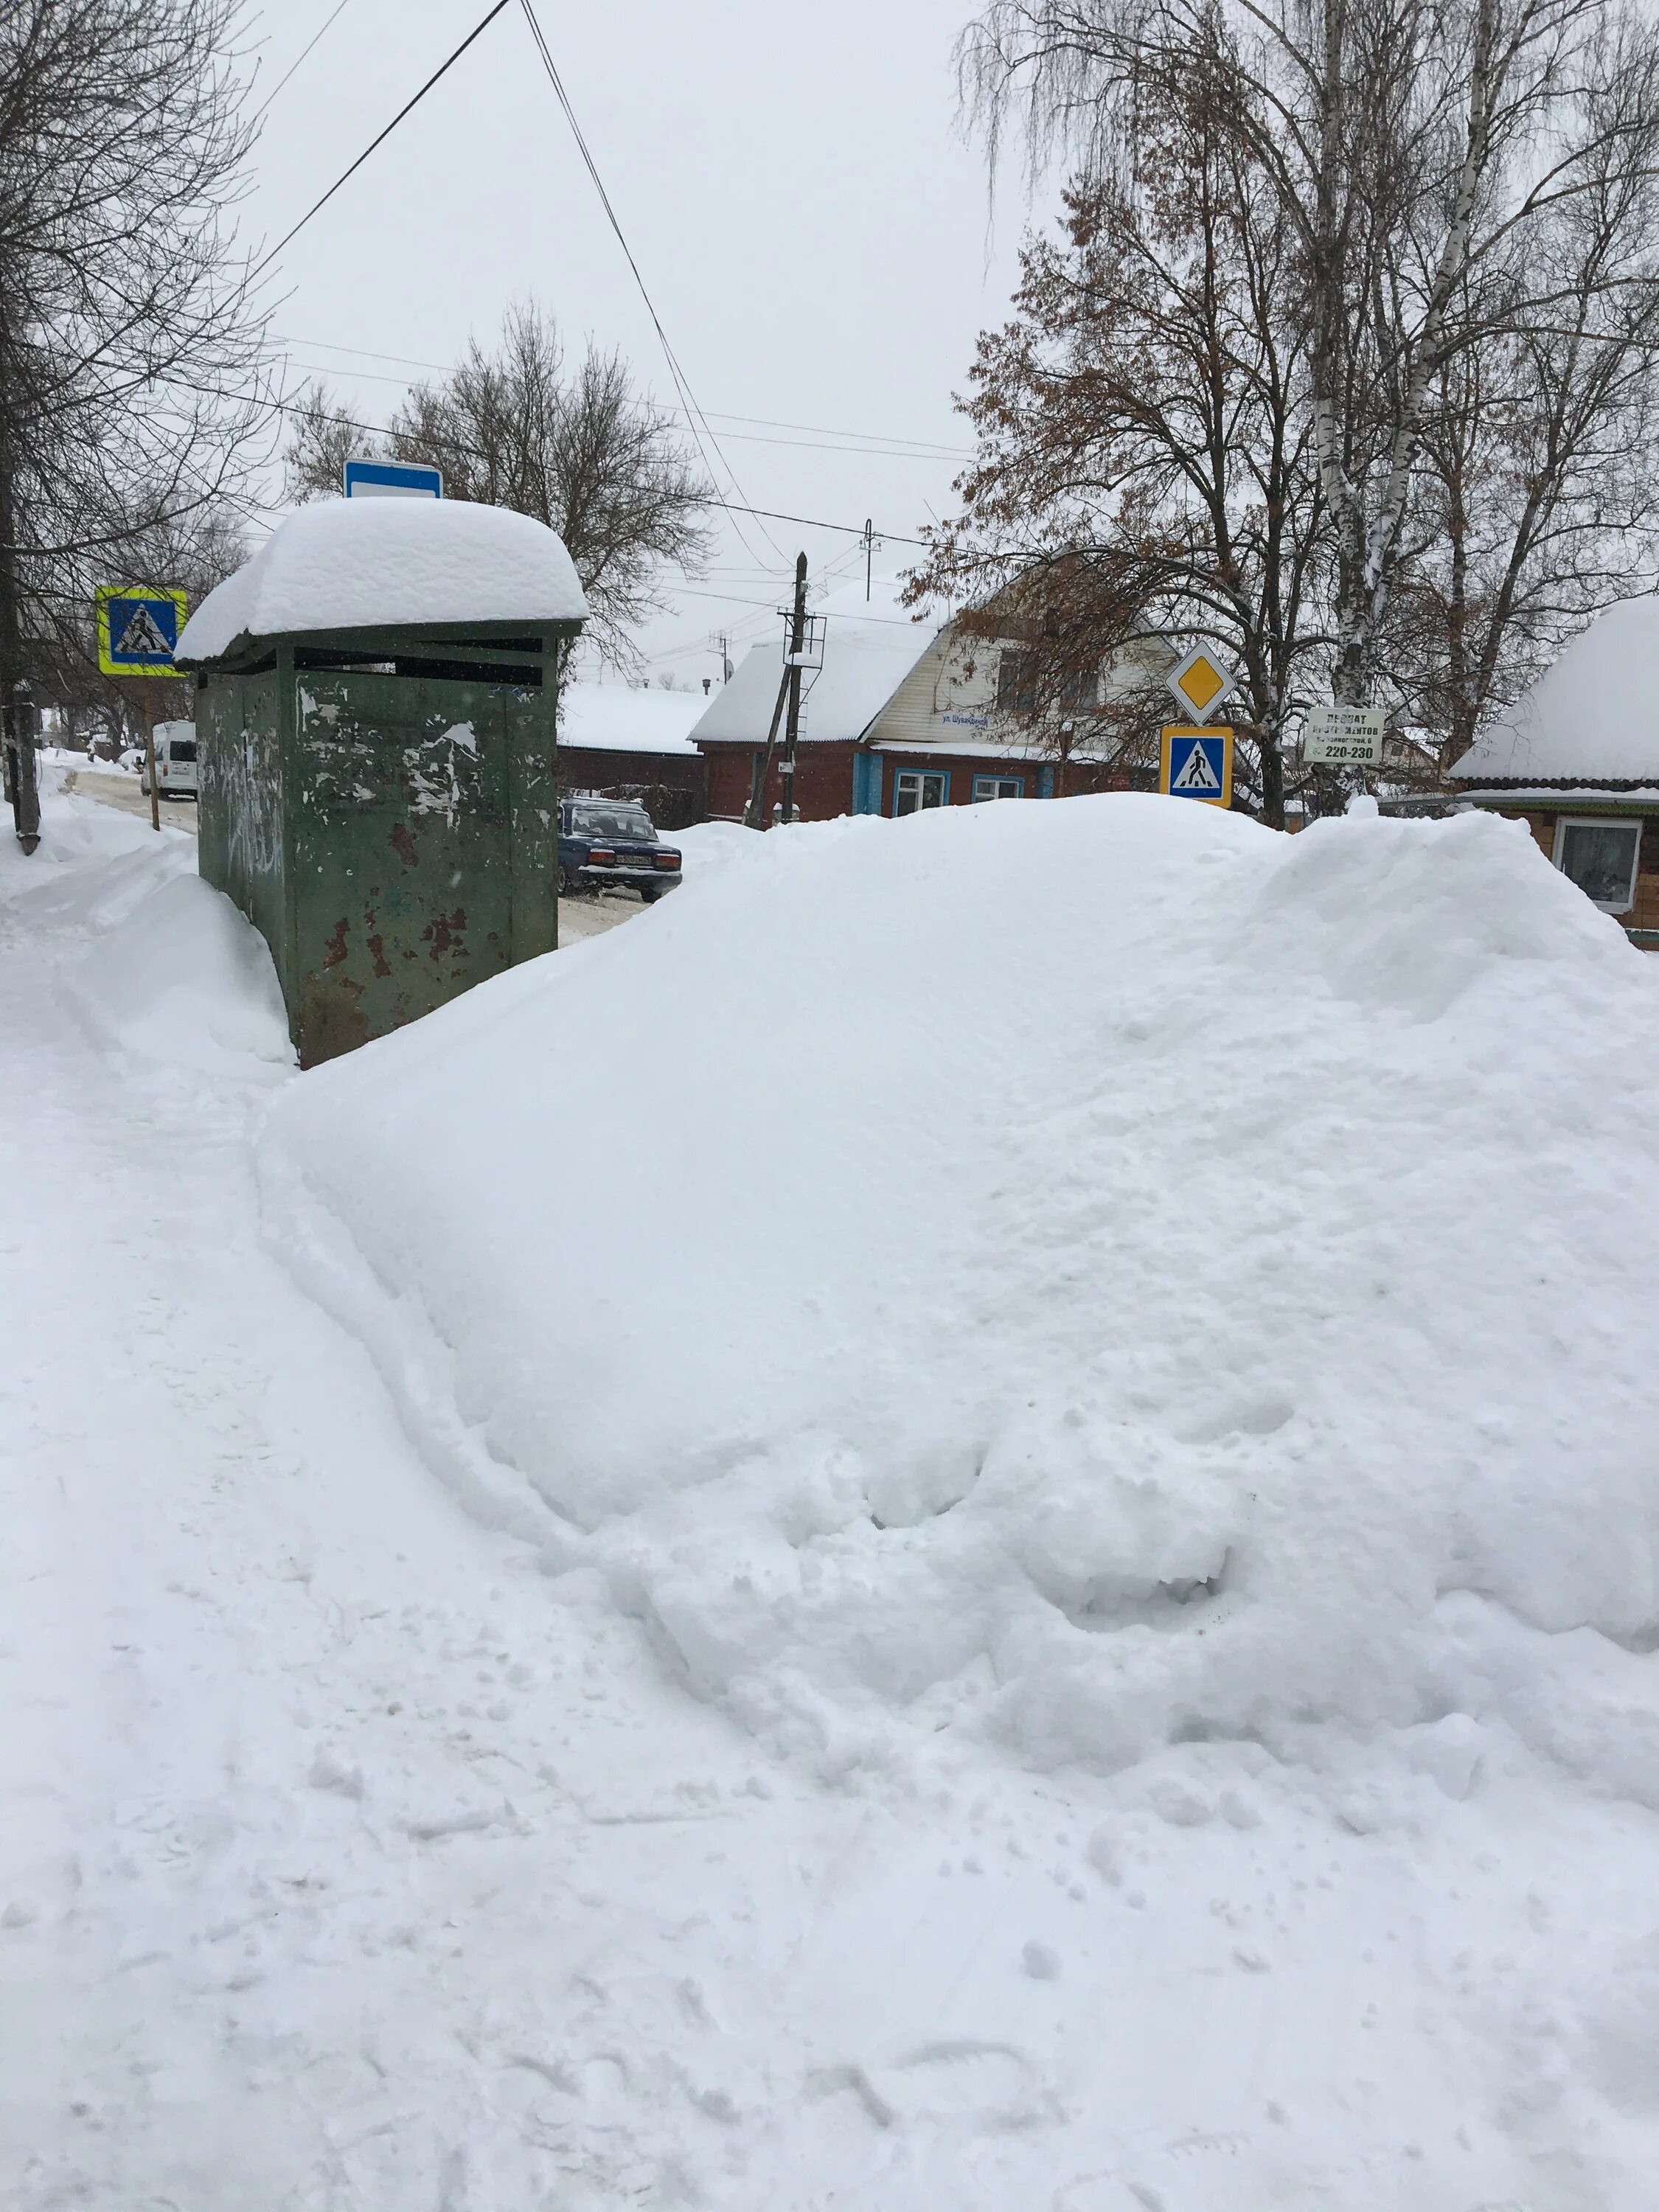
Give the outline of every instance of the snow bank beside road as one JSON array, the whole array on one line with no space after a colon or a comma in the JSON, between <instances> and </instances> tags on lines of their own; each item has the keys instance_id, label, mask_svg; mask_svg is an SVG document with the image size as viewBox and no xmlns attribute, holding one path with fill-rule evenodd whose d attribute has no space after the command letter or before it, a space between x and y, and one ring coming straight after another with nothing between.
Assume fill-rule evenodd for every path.
<instances>
[{"instance_id":1,"label":"snow bank beside road","mask_svg":"<svg viewBox=\"0 0 1659 2212\"><path fill-rule=\"evenodd\" d=\"M1601 1788L1656 1805L1659 1480L1651 1453L1659 1254L1630 1227L1659 1211L1659 1061L1653 972L1516 830L1490 819L1328 823L1290 842L1208 810L1120 797L833 825L781 839L572 963L537 963L289 1090L274 1110L264 1154L272 1218L329 1300L371 1341L438 1465L564 1563L599 1565L624 1602L653 1619L694 1686L830 1759L892 1755L942 1728L993 1738L1024 1761L1116 1771L1186 1741L1255 1739L1340 1766L1354 1731L1426 1731L1468 1714L1468 1771L1516 1738Z\"/></svg>"},{"instance_id":2,"label":"snow bank beside road","mask_svg":"<svg viewBox=\"0 0 1659 2212\"><path fill-rule=\"evenodd\" d=\"M177 1066L247 1073L250 1058L274 1073L293 1067L294 1055L280 988L265 941L225 896L180 866L136 899L118 936L94 946L67 973L68 986L102 1039L145 1058Z\"/></svg>"},{"instance_id":3,"label":"snow bank beside road","mask_svg":"<svg viewBox=\"0 0 1659 2212\"><path fill-rule=\"evenodd\" d=\"M258 2212L494 2212L507 2206L951 2212L1649 2212L1659 2146L1651 2050L1659 1979L1659 1818L1607 1787L1652 1771L1641 1632L1541 1634L1486 1595L1531 1546L1537 1603L1633 1621L1635 1579L1577 1590L1652 1418L1629 1350L1651 1305L1639 1234L1650 1086L1646 972L1524 849L1369 827L1287 848L1238 823L1144 831L1145 926L1085 868L1031 870L1117 832L1021 830L838 825L768 838L599 945L522 969L353 1062L289 1080L264 1164L277 1225L323 1238L305 1272L357 1322L434 1462L531 1547L468 1524L410 1451L363 1357L260 1249L246 1144L272 1086L258 1048L179 1072L69 1015L64 978L188 863L189 842L55 796L34 860L0 837L0 1047L22 1109L0 1122L0 1310L27 1316L0 1428L0 2161L18 2212L256 2203ZM605 1106L654 1069L650 1020L702 1048L653 1126L720 1143L664 1218L737 1328L744 1256L805 1233L743 1386L690 1374L690 1425L744 1421L747 1459L641 1466L561 1523L487 1425L549 1352L538 1310L422 1311L434 1224L480 1273L512 1265L513 1206L606 1207L605 1243L544 1255L619 1328L647 1276L668 1167L647 1153L590 1204L563 1187L620 1166L576 1052L626 1054ZM1170 1679L1218 1638L1262 1686L1263 1741L1187 1726L1117 1771L1035 1771L1064 1734L1157 1721ZM1375 1628L1379 1701L1445 1663L1431 1716L1402 1728L1320 1723L1339 1585ZM325 1100L380 1121L350 1132L364 1229L404 1239L377 1288L343 1222L293 1182ZM961 1504L903 1521L908 1468L887 1429L900 1382L944 1455L982 1417L1002 1425ZM631 1439L666 1382L656 1346L590 1382L552 1343L574 1413ZM963 1156L895 1262L862 1181L896 1156L928 1198L927 1115ZM562 1114L586 1152L453 1152L432 1076L461 1041L480 1145ZM843 1251L779 1108L820 1148L852 1109ZM988 857L1064 928L1032 959L1024 911L983 921L965 878ZM1463 1273L1429 1279L1462 1224L1508 1263L1467 1316ZM816 1329L834 1328L817 1432L781 1428ZM1427 1183L1403 1138L1438 1113L1451 1170ZM948 1020L989 1024L939 1073L929 990ZM809 1753L770 1759L708 1694L728 1702ZM1173 1583L1218 1537L1230 1547L1219 1592ZM1403 1264L1400 1233L1451 1192L1455 1214ZM576 1500L556 1423L539 1479ZM952 1632L975 1656L911 1696ZM1447 1407L1455 1355L1473 1382L1462 1430ZM877 1300L902 1325L883 1365ZM819 1012L842 1044L811 1060Z\"/></svg>"},{"instance_id":4,"label":"snow bank beside road","mask_svg":"<svg viewBox=\"0 0 1659 2212\"><path fill-rule=\"evenodd\" d=\"M268 947L229 900L199 879L195 837L165 826L159 836L146 823L83 796L63 797L61 762L48 769L49 832L27 860L9 847L0 871L0 904L16 900L26 927L52 932L63 992L99 1043L155 1063L247 1078L252 1062L270 1076L293 1065L286 1013Z\"/></svg>"}]
</instances>

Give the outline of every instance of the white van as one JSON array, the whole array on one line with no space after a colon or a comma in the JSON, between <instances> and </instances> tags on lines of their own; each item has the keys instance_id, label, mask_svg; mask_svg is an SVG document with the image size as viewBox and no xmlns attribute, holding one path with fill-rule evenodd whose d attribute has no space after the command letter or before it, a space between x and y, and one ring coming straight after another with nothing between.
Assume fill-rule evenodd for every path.
<instances>
[{"instance_id":1,"label":"white van","mask_svg":"<svg viewBox=\"0 0 1659 2212\"><path fill-rule=\"evenodd\" d=\"M179 720L155 724L153 735L157 787L161 797L199 798L196 724L192 721ZM148 768L141 770L141 786L147 796L149 791Z\"/></svg>"}]
</instances>

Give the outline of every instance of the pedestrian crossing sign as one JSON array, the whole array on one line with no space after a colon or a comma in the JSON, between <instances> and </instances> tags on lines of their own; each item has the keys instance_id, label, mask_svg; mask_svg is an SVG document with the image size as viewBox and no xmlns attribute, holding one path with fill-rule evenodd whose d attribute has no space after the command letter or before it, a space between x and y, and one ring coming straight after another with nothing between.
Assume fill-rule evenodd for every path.
<instances>
[{"instance_id":1,"label":"pedestrian crossing sign","mask_svg":"<svg viewBox=\"0 0 1659 2212\"><path fill-rule=\"evenodd\" d=\"M1162 730L1159 790L1167 794L1226 807L1231 805L1234 741L1231 729L1170 726Z\"/></svg>"},{"instance_id":2,"label":"pedestrian crossing sign","mask_svg":"<svg viewBox=\"0 0 1659 2212\"><path fill-rule=\"evenodd\" d=\"M187 595L181 590L142 586L99 586L95 594L98 660L100 672L107 675L181 677L187 673L173 665L173 655L186 611Z\"/></svg>"}]
</instances>

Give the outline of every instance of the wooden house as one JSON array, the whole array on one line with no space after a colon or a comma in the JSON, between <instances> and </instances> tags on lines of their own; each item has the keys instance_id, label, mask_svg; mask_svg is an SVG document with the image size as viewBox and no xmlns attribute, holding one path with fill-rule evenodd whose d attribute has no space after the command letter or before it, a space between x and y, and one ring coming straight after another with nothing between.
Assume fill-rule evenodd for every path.
<instances>
[{"instance_id":1,"label":"wooden house","mask_svg":"<svg viewBox=\"0 0 1659 2212\"><path fill-rule=\"evenodd\" d=\"M1526 822L1544 854L1643 946L1659 949L1659 599L1649 594L1613 606L1571 643L1537 684L1474 744L1450 772L1454 786L1469 803Z\"/></svg>"},{"instance_id":2,"label":"wooden house","mask_svg":"<svg viewBox=\"0 0 1659 2212\"><path fill-rule=\"evenodd\" d=\"M1065 793L1130 788L1132 774L1096 752L1082 735L1062 770L1052 733L1036 728L1027 700L1030 659L1015 642L962 638L945 619L916 620L886 586L868 600L860 584L827 600L823 668L805 694L796 776L796 811L802 820L828 819L850 813L901 815L937 807L1002 799L1054 797L1062 780ZM780 643L775 640L753 647L690 733L708 763L708 809L715 818L741 818L748 804L756 767L763 754L782 670ZM1079 696L1077 718L1085 728L1106 689L1145 674L1138 669L1106 672L1087 701ZM765 796L768 814L782 797L775 759ZM1152 646L1160 670L1170 654Z\"/></svg>"}]
</instances>

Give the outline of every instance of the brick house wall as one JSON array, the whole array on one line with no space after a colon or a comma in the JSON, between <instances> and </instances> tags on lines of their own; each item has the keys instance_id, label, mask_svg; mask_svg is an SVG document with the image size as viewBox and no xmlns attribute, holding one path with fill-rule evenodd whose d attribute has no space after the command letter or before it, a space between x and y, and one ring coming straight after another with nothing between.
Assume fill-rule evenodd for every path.
<instances>
[{"instance_id":1,"label":"brick house wall","mask_svg":"<svg viewBox=\"0 0 1659 2212\"><path fill-rule=\"evenodd\" d=\"M1030 798L1053 796L1055 763L1023 756L1008 758L953 754L930 747L913 752L863 750L849 740L803 743L798 752L795 810L803 820L828 820L858 811L894 813L897 775L903 772L945 773L948 777L946 804L971 804L975 776L1018 776ZM755 748L750 744L703 740L708 765L707 806L710 817L740 820L748 806ZM1127 771L1073 761L1066 765L1066 795L1135 788L1135 778ZM768 814L782 799L782 781L775 766L765 794ZM879 771L878 804L874 775Z\"/></svg>"},{"instance_id":2,"label":"brick house wall","mask_svg":"<svg viewBox=\"0 0 1659 2212\"><path fill-rule=\"evenodd\" d=\"M556 780L561 796L577 792L639 799L646 805L659 830L678 830L706 819L708 814L708 764L700 754L586 747L560 744L556 754Z\"/></svg>"},{"instance_id":3,"label":"brick house wall","mask_svg":"<svg viewBox=\"0 0 1659 2212\"><path fill-rule=\"evenodd\" d=\"M1631 911L1615 917L1626 929L1659 933L1659 816L1643 817L1634 902ZM1563 814L1570 819L1630 820L1630 813L1613 814L1590 802L1574 805L1568 793L1559 807L1490 805L1486 809L1526 823L1545 858L1553 864L1558 826Z\"/></svg>"},{"instance_id":4,"label":"brick house wall","mask_svg":"<svg viewBox=\"0 0 1659 2212\"><path fill-rule=\"evenodd\" d=\"M823 741L803 743L798 749L795 803L797 814L804 820L830 820L854 811L854 742ZM744 743L705 741L708 813L712 819L742 819L749 803L756 747ZM765 807L769 819L774 807L781 803L783 780L776 770L781 745L767 784Z\"/></svg>"}]
</instances>

